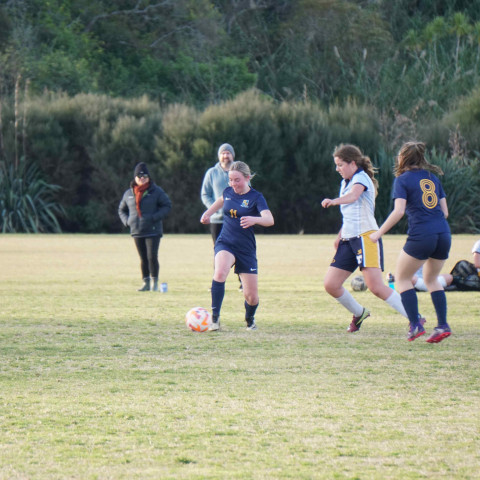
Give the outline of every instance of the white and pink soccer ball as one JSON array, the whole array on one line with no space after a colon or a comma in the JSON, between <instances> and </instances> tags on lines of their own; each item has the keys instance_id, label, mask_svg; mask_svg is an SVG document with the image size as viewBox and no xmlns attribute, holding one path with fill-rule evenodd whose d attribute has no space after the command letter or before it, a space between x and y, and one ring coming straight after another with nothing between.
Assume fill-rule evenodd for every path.
<instances>
[{"instance_id":1,"label":"white and pink soccer ball","mask_svg":"<svg viewBox=\"0 0 480 480\"><path fill-rule=\"evenodd\" d=\"M195 307L191 309L186 313L185 320L187 327L196 332L203 332L207 331L210 326L212 322L210 313L205 308L201 307Z\"/></svg>"}]
</instances>

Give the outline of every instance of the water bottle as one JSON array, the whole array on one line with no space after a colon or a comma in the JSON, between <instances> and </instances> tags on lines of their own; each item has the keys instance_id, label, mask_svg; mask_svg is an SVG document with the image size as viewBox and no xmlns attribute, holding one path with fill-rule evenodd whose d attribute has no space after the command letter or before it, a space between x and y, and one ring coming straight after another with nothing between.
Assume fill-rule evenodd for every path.
<instances>
[{"instance_id":1,"label":"water bottle","mask_svg":"<svg viewBox=\"0 0 480 480\"><path fill-rule=\"evenodd\" d=\"M395 289L394 283L395 279L393 274L389 272L387 276L387 279L388 285L390 288Z\"/></svg>"},{"instance_id":2,"label":"water bottle","mask_svg":"<svg viewBox=\"0 0 480 480\"><path fill-rule=\"evenodd\" d=\"M168 284L166 282L162 282L164 283L161 283L160 290L161 293L165 293L168 292Z\"/></svg>"}]
</instances>

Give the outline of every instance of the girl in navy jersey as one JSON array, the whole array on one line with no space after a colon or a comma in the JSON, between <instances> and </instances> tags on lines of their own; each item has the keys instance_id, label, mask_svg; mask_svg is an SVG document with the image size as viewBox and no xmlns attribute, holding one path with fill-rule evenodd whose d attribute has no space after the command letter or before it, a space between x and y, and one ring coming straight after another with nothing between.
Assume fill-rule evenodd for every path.
<instances>
[{"instance_id":1,"label":"girl in navy jersey","mask_svg":"<svg viewBox=\"0 0 480 480\"><path fill-rule=\"evenodd\" d=\"M393 186L394 209L379 230L370 235L371 240L376 242L397 223L406 212L408 220L408 238L397 260L396 279L404 307L409 317L410 327L407 339L411 342L425 333L423 325L418 322L418 304L417 295L411 280L416 271L423 265L423 278L430 294L436 312L438 324L428 339L428 343L437 343L451 335L451 330L447 322L447 305L445 292L437 278L448 256L451 244L451 235L449 226L446 220L448 216L448 209L444 191L437 175L444 174L439 167L431 164L425 158L425 144L421 142L407 142L401 147L395 163L394 172L396 178Z\"/></svg>"},{"instance_id":2,"label":"girl in navy jersey","mask_svg":"<svg viewBox=\"0 0 480 480\"><path fill-rule=\"evenodd\" d=\"M220 312L225 292L225 282L232 266L235 265L235 273L239 274L242 283L245 300L245 318L247 325L247 330L256 330L256 325L254 316L259 303L258 290L258 277L256 251L256 244L253 227L255 224L267 227L274 225L274 219L262 194L250 187L249 182L253 176L248 165L240 161L232 162L229 172L229 185L222 194L203 214L200 221L204 224L208 224L213 213L223 208L224 223L220 234L215 244L215 270L211 288L212 302L212 324L209 330L220 330Z\"/></svg>"},{"instance_id":3,"label":"girl in navy jersey","mask_svg":"<svg viewBox=\"0 0 480 480\"><path fill-rule=\"evenodd\" d=\"M351 333L358 331L366 318L370 316L370 312L356 301L353 297L342 285L358 267L362 272L366 283L371 292L384 301L406 318L407 316L399 294L384 284L382 276L383 264L383 252L382 243L375 243L370 240L369 235L378 228L374 215L376 191L378 183L374 176L375 171L369 157L363 155L359 148L354 145L346 145L337 146L333 154L336 170L343 178L341 184L339 197L334 199L327 198L322 201L323 208L339 205L343 219L342 227L334 243L336 253L324 279L324 289L342 305L354 315L347 331Z\"/></svg>"}]
</instances>

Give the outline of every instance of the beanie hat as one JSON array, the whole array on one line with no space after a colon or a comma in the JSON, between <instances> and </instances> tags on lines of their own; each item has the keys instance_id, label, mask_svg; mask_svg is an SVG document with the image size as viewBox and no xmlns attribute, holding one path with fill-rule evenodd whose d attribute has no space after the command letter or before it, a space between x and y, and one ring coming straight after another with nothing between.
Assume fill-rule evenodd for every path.
<instances>
[{"instance_id":1,"label":"beanie hat","mask_svg":"<svg viewBox=\"0 0 480 480\"><path fill-rule=\"evenodd\" d=\"M134 170L134 177L141 175L148 175L149 177L149 172L146 164L142 162L141 162L137 164Z\"/></svg>"},{"instance_id":2,"label":"beanie hat","mask_svg":"<svg viewBox=\"0 0 480 480\"><path fill-rule=\"evenodd\" d=\"M235 152L233 148L230 144L226 143L225 143L221 145L218 150L218 157L220 158L221 153L224 151L229 151L232 155L234 159L235 157Z\"/></svg>"}]
</instances>

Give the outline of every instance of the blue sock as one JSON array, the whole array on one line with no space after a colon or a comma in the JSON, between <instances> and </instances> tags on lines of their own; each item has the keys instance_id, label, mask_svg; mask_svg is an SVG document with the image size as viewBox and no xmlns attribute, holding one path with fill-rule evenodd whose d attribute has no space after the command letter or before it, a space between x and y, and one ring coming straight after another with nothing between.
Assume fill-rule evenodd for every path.
<instances>
[{"instance_id":1,"label":"blue sock","mask_svg":"<svg viewBox=\"0 0 480 480\"><path fill-rule=\"evenodd\" d=\"M447 320L447 303L446 296L444 290L437 291L431 292L431 298L437 315L438 327L445 328L443 327L448 327Z\"/></svg>"},{"instance_id":2,"label":"blue sock","mask_svg":"<svg viewBox=\"0 0 480 480\"><path fill-rule=\"evenodd\" d=\"M211 294L212 300L212 316L214 319L218 319L223 301L225 293L225 282L219 282L212 280Z\"/></svg>"},{"instance_id":3,"label":"blue sock","mask_svg":"<svg viewBox=\"0 0 480 480\"><path fill-rule=\"evenodd\" d=\"M419 323L418 302L416 291L412 288L401 293L401 299L411 325L415 325Z\"/></svg>"},{"instance_id":4,"label":"blue sock","mask_svg":"<svg viewBox=\"0 0 480 480\"><path fill-rule=\"evenodd\" d=\"M245 318L248 319L253 319L257 308L258 306L258 304L253 306L249 305L246 301L244 302L245 308Z\"/></svg>"}]
</instances>

